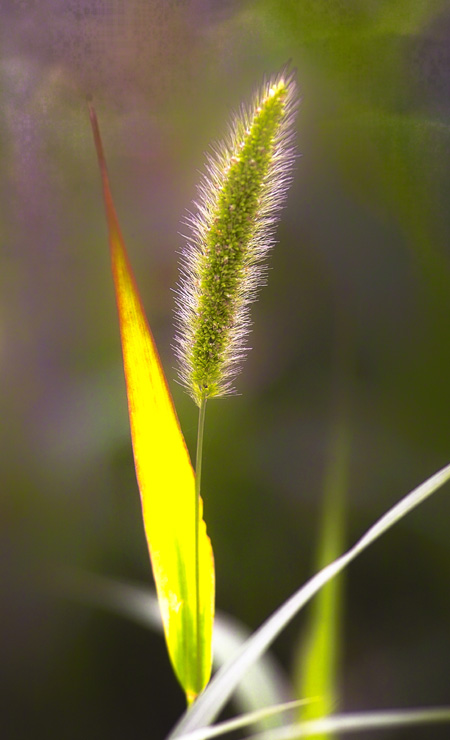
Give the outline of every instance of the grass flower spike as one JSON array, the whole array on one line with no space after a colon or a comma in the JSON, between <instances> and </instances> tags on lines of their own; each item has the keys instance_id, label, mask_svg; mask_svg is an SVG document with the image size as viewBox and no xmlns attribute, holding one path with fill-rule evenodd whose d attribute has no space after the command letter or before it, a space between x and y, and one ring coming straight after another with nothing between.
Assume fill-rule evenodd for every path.
<instances>
[{"instance_id":1,"label":"grass flower spike","mask_svg":"<svg viewBox=\"0 0 450 740\"><path fill-rule=\"evenodd\" d=\"M233 381L247 348L245 341L250 329L249 308L265 275L264 257L272 245L276 216L282 205L290 182L294 158L293 125L297 102L296 87L293 74L285 70L264 84L248 109L243 108L232 124L227 141L216 148L208 158L207 171L199 187L199 200L196 204L197 212L187 219L191 230L182 259L182 275L177 295L178 319L176 343L181 379L199 407L206 398L223 395L231 391Z\"/></svg>"}]
</instances>

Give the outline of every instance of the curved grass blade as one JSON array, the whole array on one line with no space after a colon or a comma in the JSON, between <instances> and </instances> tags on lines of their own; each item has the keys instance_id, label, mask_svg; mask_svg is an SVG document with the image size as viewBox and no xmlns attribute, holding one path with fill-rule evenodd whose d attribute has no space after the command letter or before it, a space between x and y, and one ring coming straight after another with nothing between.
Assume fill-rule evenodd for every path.
<instances>
[{"instance_id":1,"label":"curved grass blade","mask_svg":"<svg viewBox=\"0 0 450 740\"><path fill-rule=\"evenodd\" d=\"M301 723L286 724L282 727L247 736L244 740L294 740L305 737L316 737L320 734L338 732L348 734L358 731L365 731L450 722L450 707L424 708L400 710L391 710L343 714ZM180 740L208 740L247 726L254 723L255 715L261 712L244 715L222 722L210 727L201 728L180 736ZM280 714L288 711L301 703L301 700L287 704L271 707L264 710L264 714Z\"/></svg>"},{"instance_id":2,"label":"curved grass blade","mask_svg":"<svg viewBox=\"0 0 450 740\"><path fill-rule=\"evenodd\" d=\"M307 737L316 737L320 734L336 733L347 734L364 731L390 729L396 727L418 726L422 725L448 723L450 722L450 707L433 707L407 710L393 710L336 715L321 719L295 724L247 736L244 740L294 740ZM191 740L191 735L185 735L182 740ZM194 740L203 740L202 736L198 735Z\"/></svg>"},{"instance_id":3,"label":"curved grass blade","mask_svg":"<svg viewBox=\"0 0 450 740\"><path fill-rule=\"evenodd\" d=\"M52 573L51 583L54 588L55 580L59 589L67 596L90 606L99 607L120 616L130 619L135 623L156 632L164 632L156 596L152 589L88 572L64 568ZM280 720L279 712L267 711L266 707L284 706L292 700L292 691L284 672L273 656L268 651L244 676L235 693L233 700L235 710L243 715L253 717L254 730L262 730L277 726ZM250 631L242 623L226 614L217 612L215 616L213 644L214 666L218 668L226 663L250 636Z\"/></svg>"},{"instance_id":4,"label":"curved grass blade","mask_svg":"<svg viewBox=\"0 0 450 740\"><path fill-rule=\"evenodd\" d=\"M285 627L312 597L328 582L343 570L371 544L407 514L450 480L450 464L429 478L397 503L373 525L366 532L352 548L316 574L275 611L248 640L237 655L217 673L189 713L184 715L171 732L169 738L180 738L189 731L205 726L214 719L226 703L238 684L246 670L262 655Z\"/></svg>"},{"instance_id":5,"label":"curved grass blade","mask_svg":"<svg viewBox=\"0 0 450 740\"><path fill-rule=\"evenodd\" d=\"M250 726L257 726L275 717L280 720L282 716L292 714L293 711L306 704L314 703L316 698L306 699L296 700L263 708L259 710L246 713L206 728L200 728L182 736L181 740L206 740L224 735L239 729ZM286 726L286 722L280 721L280 730ZM271 731L262 730L264 734Z\"/></svg>"},{"instance_id":6,"label":"curved grass blade","mask_svg":"<svg viewBox=\"0 0 450 740\"><path fill-rule=\"evenodd\" d=\"M209 681L212 657L211 649L214 606L214 568L212 550L202 517L202 503L200 501L199 584L196 579L195 556L195 477L154 341L148 325L128 258L112 198L96 114L93 105L89 102L89 111L102 178L113 273L118 311L131 431L136 472L140 492L145 530L169 654L176 674L186 694L189 705ZM197 620L197 588L200 608Z\"/></svg>"}]
</instances>

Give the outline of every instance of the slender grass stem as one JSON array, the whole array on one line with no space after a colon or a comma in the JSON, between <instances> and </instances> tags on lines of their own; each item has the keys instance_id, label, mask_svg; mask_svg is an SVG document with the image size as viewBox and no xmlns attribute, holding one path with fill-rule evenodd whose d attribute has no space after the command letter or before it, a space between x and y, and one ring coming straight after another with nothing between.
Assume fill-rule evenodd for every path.
<instances>
[{"instance_id":1,"label":"slender grass stem","mask_svg":"<svg viewBox=\"0 0 450 740\"><path fill-rule=\"evenodd\" d=\"M201 644L200 593L200 568L199 545L200 511L200 501L201 483L202 461L204 432L207 398L203 397L200 401L197 438L196 459L195 496L195 570L196 592L196 623L197 645L197 669L199 682L201 677Z\"/></svg>"}]
</instances>

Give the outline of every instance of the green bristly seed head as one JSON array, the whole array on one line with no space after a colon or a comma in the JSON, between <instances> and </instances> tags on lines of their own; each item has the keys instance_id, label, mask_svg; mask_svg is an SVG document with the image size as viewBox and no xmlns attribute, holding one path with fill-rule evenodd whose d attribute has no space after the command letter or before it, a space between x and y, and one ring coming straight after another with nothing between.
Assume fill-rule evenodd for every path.
<instances>
[{"instance_id":1,"label":"green bristly seed head","mask_svg":"<svg viewBox=\"0 0 450 740\"><path fill-rule=\"evenodd\" d=\"M254 300L265 271L263 257L272 245L275 216L281 206L290 181L294 154L292 144L296 91L293 75L285 72L265 84L247 111L243 110L233 123L228 141L216 150L208 162L208 173L199 187L200 199L197 204L197 213L188 220L192 233L183 256L182 278L177 297L178 314L177 351L181 366L180 376L198 406L203 399L228 393L246 349L244 341L249 331L249 304Z\"/></svg>"}]
</instances>

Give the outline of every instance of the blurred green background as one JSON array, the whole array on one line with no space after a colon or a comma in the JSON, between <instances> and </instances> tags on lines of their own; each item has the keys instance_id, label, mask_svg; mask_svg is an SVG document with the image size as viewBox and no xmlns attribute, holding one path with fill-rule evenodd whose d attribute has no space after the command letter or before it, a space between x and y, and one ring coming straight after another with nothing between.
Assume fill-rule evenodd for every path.
<instances>
[{"instance_id":1,"label":"blurred green background","mask_svg":"<svg viewBox=\"0 0 450 740\"><path fill-rule=\"evenodd\" d=\"M450 219L449 214L450 4L441 0L186 0L3 0L0 7L0 177L1 575L3 579L1 661L4 738L163 738L183 710L183 698L170 669L161 637L109 613L66 598L52 568L75 568L152 585L130 445L118 331L98 171L84 99L92 94L100 120L116 204L136 275L190 449L195 446L196 408L176 383L172 321L183 217L193 200L209 142L222 137L231 111L247 100L264 75L276 72L288 59L296 69L302 100L298 117L298 157L295 176L270 259L269 281L253 311L252 351L237 382L238 396L209 403L204 464L205 516L216 555L218 607L254 628L312 574L326 468L334 429L343 419L350 433L346 535L349 545L392 504L449 460L450 404ZM449 491L444 489L353 564L346 577L339 710L356 710L450 703ZM287 674L294 671L307 617L301 615L273 647ZM385 732L387 738L448 737L448 728Z\"/></svg>"}]
</instances>

